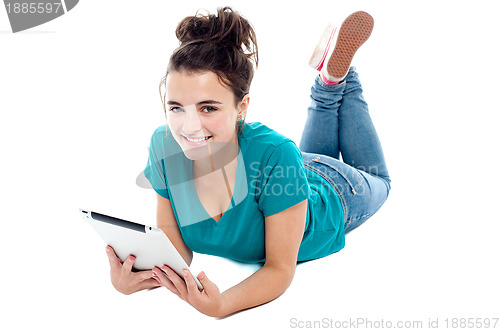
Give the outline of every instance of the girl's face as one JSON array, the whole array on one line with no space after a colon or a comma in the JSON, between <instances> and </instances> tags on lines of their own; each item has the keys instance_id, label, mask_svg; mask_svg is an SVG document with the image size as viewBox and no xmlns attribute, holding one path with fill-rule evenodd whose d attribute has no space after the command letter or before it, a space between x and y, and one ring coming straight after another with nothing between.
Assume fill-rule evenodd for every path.
<instances>
[{"instance_id":1,"label":"girl's face","mask_svg":"<svg viewBox=\"0 0 500 332\"><path fill-rule=\"evenodd\" d=\"M168 124L174 138L181 147L187 158L194 160L205 158L221 149L228 143L236 143L236 123L239 113L243 116L248 106L249 98L247 94L242 101L235 105L234 94L231 90L220 83L216 74L209 71L199 74L189 74L183 71L174 71L167 74L166 85L166 93L167 97L166 106Z\"/></svg>"}]
</instances>

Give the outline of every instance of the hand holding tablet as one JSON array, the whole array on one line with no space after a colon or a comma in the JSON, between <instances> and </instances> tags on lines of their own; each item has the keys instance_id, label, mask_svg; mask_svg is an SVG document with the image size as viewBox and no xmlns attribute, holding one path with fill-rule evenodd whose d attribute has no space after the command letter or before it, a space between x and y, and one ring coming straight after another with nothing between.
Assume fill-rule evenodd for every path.
<instances>
[{"instance_id":1,"label":"hand holding tablet","mask_svg":"<svg viewBox=\"0 0 500 332\"><path fill-rule=\"evenodd\" d=\"M110 275L112 284L116 290L123 294L128 295L145 289L149 289L161 286L157 281L152 278L153 274L152 270L145 271L133 272L132 267L135 260L135 256L130 256L122 263L111 246L106 246L106 252L109 260L111 271Z\"/></svg>"},{"instance_id":2,"label":"hand holding tablet","mask_svg":"<svg viewBox=\"0 0 500 332\"><path fill-rule=\"evenodd\" d=\"M111 264L123 262L124 267L132 269L132 265L136 270L151 270L155 267L160 267L167 265L182 278L182 270L189 270L189 268L179 253L162 230L158 228L144 225L109 216L92 211L79 209L84 218L108 245L111 246L114 252L108 252L108 256ZM152 271L141 271L135 277L146 280L152 276ZM197 278L193 277L200 291L203 287ZM122 262L113 262L113 255L121 261ZM131 255L135 258L129 259Z\"/></svg>"}]
</instances>

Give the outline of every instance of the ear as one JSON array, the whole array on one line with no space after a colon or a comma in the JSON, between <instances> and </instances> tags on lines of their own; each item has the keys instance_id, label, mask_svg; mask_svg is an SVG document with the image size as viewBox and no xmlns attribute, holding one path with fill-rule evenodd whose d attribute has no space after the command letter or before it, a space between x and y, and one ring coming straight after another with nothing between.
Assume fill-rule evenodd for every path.
<instances>
[{"instance_id":1,"label":"ear","mask_svg":"<svg viewBox=\"0 0 500 332\"><path fill-rule=\"evenodd\" d=\"M238 104L238 115L243 117L245 116L249 105L250 99L250 98L249 94L245 94L242 99Z\"/></svg>"}]
</instances>

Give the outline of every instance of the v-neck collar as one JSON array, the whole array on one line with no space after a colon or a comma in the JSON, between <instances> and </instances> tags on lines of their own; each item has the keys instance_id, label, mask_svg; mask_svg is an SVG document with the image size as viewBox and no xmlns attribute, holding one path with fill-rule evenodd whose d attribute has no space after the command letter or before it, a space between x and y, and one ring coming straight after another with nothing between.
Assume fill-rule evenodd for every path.
<instances>
[{"instance_id":1,"label":"v-neck collar","mask_svg":"<svg viewBox=\"0 0 500 332\"><path fill-rule=\"evenodd\" d=\"M207 212L200 199L197 192L194 183L194 179L191 183L190 189L192 193L192 195L196 197L196 203L198 207L207 218L214 226L219 225L229 217L225 217L236 205L234 201L235 194L239 188L238 187L238 180L241 175L241 170L242 166L241 163L243 163L242 152L241 140L239 136L239 149L237 157L237 164L234 181L234 187L232 192L232 196L229 204L219 220L217 221ZM188 163L189 167L188 171L192 176L193 172L193 162L192 160Z\"/></svg>"}]
</instances>

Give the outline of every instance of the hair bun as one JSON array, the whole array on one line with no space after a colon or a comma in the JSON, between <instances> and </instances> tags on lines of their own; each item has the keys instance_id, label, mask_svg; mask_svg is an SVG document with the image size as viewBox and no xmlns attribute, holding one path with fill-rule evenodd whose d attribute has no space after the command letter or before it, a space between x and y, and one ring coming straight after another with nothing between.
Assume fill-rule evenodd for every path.
<instances>
[{"instance_id":1,"label":"hair bun","mask_svg":"<svg viewBox=\"0 0 500 332\"><path fill-rule=\"evenodd\" d=\"M211 14L202 15L198 13L194 16L190 16L183 19L178 25L176 31L176 38L183 44L198 42L212 42L230 45L245 53L249 52L248 56L255 56L255 63L258 61L255 50L256 38L254 31L249 22L229 7L225 7L217 9L217 15Z\"/></svg>"}]
</instances>

